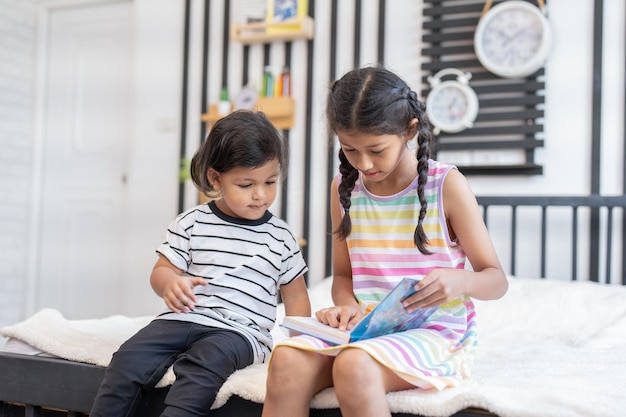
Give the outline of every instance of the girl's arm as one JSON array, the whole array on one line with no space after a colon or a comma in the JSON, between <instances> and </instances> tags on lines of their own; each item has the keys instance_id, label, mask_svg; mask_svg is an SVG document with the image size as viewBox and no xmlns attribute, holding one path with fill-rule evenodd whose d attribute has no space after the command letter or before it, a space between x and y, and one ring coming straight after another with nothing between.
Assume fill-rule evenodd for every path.
<instances>
[{"instance_id":1,"label":"girl's arm","mask_svg":"<svg viewBox=\"0 0 626 417\"><path fill-rule=\"evenodd\" d=\"M311 317L311 310L310 301L305 281L302 275L288 284L284 285L280 287L281 297L285 307L285 314L288 316L302 316Z\"/></svg>"},{"instance_id":2,"label":"girl's arm","mask_svg":"<svg viewBox=\"0 0 626 417\"><path fill-rule=\"evenodd\" d=\"M160 255L153 268L150 279L151 285L156 294L163 298L168 308L176 313L186 313L194 309L197 300L192 288L198 285L206 285L205 280L199 277L186 276L183 271L173 265L166 257Z\"/></svg>"},{"instance_id":3,"label":"girl's arm","mask_svg":"<svg viewBox=\"0 0 626 417\"><path fill-rule=\"evenodd\" d=\"M352 284L352 271L346 241L339 238L333 233L332 245L333 267L332 297L335 307L320 310L316 314L317 319L322 322L341 329L351 328L363 317L357 301L354 295ZM334 178L330 188L330 200L332 231L336 230L342 218L341 210L337 188L336 178Z\"/></svg>"},{"instance_id":4,"label":"girl's arm","mask_svg":"<svg viewBox=\"0 0 626 417\"><path fill-rule=\"evenodd\" d=\"M463 248L474 272L467 272L470 274L463 281L463 289L462 293L481 300L497 299L503 296L508 289L508 282L485 224L473 192L465 177L458 170L454 169L449 172L444 183L444 209L451 233L456 237Z\"/></svg>"},{"instance_id":5,"label":"girl's arm","mask_svg":"<svg viewBox=\"0 0 626 417\"><path fill-rule=\"evenodd\" d=\"M484 222L475 197L465 177L457 169L452 169L446 176L443 187L443 201L445 216L447 220L449 232L452 239L456 239L463 248L473 271L460 269L436 269L427 274L416 288L422 290L405 302L405 306L411 305L410 310L417 307L427 307L441 304L462 295L467 295L477 299L486 300L501 298L508 290L508 282Z\"/></svg>"}]
</instances>

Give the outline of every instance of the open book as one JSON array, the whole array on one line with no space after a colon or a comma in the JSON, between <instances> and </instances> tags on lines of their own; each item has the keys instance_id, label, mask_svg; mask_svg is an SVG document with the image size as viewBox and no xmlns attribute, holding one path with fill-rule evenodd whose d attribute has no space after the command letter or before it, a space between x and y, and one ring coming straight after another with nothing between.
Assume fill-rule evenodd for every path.
<instances>
[{"instance_id":1,"label":"open book","mask_svg":"<svg viewBox=\"0 0 626 417\"><path fill-rule=\"evenodd\" d=\"M320 322L315 317L286 316L281 325L284 329L317 337L333 344L343 344L375 337L420 327L438 307L419 309L409 314L401 304L405 298L415 293L414 286L420 281L416 279L404 278L401 282L368 314L350 331L343 331Z\"/></svg>"}]
</instances>

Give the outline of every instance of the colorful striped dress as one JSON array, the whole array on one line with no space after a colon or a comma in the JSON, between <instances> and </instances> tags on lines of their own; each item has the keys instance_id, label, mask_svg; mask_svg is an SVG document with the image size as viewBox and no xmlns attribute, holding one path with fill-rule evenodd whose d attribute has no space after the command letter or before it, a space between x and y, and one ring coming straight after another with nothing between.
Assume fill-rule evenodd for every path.
<instances>
[{"instance_id":1,"label":"colorful striped dress","mask_svg":"<svg viewBox=\"0 0 626 417\"><path fill-rule=\"evenodd\" d=\"M417 196L417 178L404 190L392 196L377 196L368 192L359 177L352 193L350 213L353 229L347 240L353 275L353 287L356 298L364 306L376 304L404 277L421 278L434 268L464 268L466 258L463 249L450 239L443 211L442 190L444 179L452 166L431 160L429 164L428 180L425 190L428 206L424 228L429 240L431 255L422 255L414 244L413 236L421 205ZM474 304L467 295L440 306L420 328L351 343L349 347L363 349L379 362L416 387L439 390L458 385L471 375L477 342ZM301 335L284 340L280 344L335 356L348 345L333 346L311 336Z\"/></svg>"}]
</instances>

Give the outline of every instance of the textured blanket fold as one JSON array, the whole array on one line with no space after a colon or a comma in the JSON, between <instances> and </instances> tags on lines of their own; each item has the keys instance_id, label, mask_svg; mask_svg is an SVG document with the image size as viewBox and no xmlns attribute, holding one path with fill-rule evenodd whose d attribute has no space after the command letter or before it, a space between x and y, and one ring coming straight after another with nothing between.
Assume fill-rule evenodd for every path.
<instances>
[{"instance_id":1,"label":"textured blanket fold","mask_svg":"<svg viewBox=\"0 0 626 417\"><path fill-rule=\"evenodd\" d=\"M509 292L500 300L476 303L479 325L479 352L476 359L474 379L464 386L439 392L413 390L391 393L387 396L392 411L446 417L469 407L482 408L503 417L623 417L626 406L626 287L585 282L566 282L512 278ZM0 335L20 341L49 354L76 361L106 366L121 343L150 321L151 317L130 318L122 316L114 316L98 320L66 320L57 310L44 309L23 322L0 329ZM260 403L265 397L266 365L254 365L234 373L220 390L213 408L223 406L233 394ZM330 279L311 290L313 309L329 305ZM313 408L337 408L338 404L332 388L316 395L311 404ZM160 382L160 386L169 384L175 379L171 371ZM285 336L276 327L272 333L278 339Z\"/></svg>"}]
</instances>

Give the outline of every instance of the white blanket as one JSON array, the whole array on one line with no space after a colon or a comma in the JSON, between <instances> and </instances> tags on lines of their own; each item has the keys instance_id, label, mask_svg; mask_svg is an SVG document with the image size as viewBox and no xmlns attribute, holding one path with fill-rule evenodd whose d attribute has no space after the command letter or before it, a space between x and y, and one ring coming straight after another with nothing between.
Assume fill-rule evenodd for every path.
<instances>
[{"instance_id":1,"label":"white blanket","mask_svg":"<svg viewBox=\"0 0 626 417\"><path fill-rule=\"evenodd\" d=\"M563 282L515 278L510 280L510 290L501 300L476 303L479 323L479 352L476 359L474 379L465 386L440 392L412 390L387 394L391 411L446 417L469 407L486 409L502 417L621 417L626 414L626 287L582 282ZM116 316L98 320L66 320L56 310L44 309L24 322L0 329L0 335L20 341L49 354L77 361L105 366L109 363L112 354L122 342L149 321L150 317L131 318ZM221 389L212 408L220 407L233 395L261 403L265 394L266 365L254 365L233 374ZM311 290L313 309L329 305L330 279ZM311 403L313 408L334 408L338 406L333 389L327 389L316 396ZM170 384L174 378L170 371L159 385ZM277 340L285 336L276 327L272 333Z\"/></svg>"}]
</instances>

